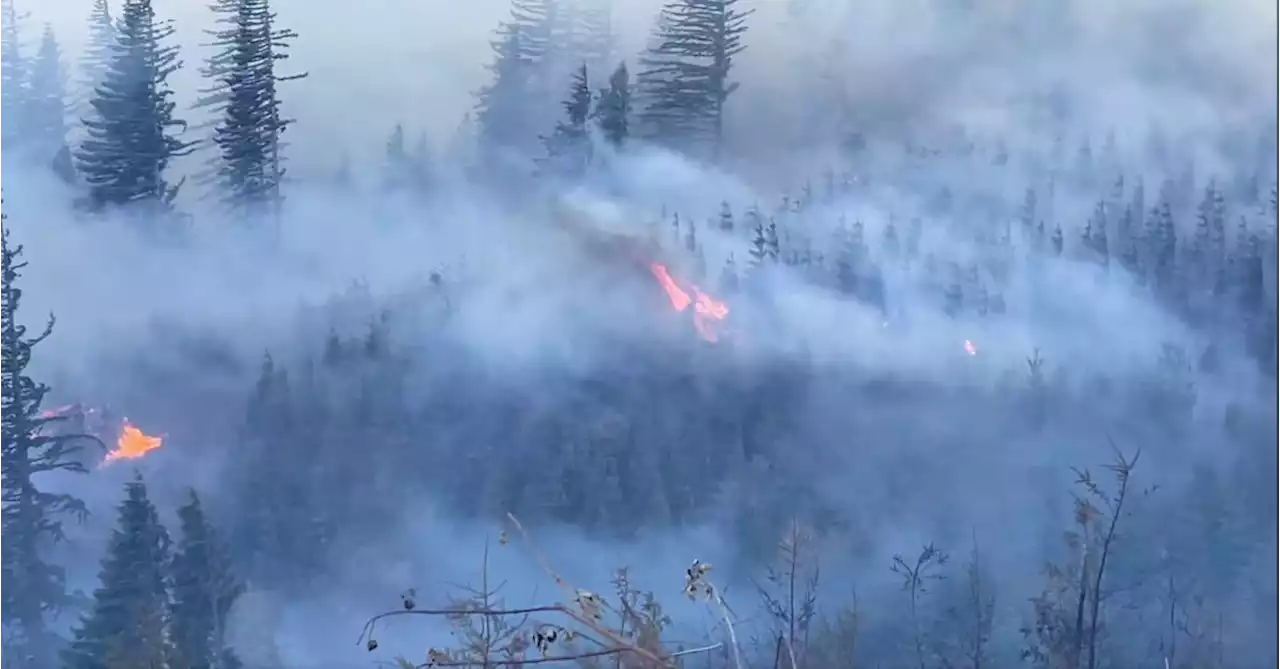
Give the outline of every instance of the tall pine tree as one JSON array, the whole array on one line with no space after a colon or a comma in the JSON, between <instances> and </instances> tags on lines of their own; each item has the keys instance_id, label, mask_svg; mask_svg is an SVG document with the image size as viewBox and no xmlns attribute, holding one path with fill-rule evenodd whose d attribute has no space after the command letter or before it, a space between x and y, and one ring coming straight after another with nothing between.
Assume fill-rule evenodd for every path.
<instances>
[{"instance_id":1,"label":"tall pine tree","mask_svg":"<svg viewBox=\"0 0 1280 669\"><path fill-rule=\"evenodd\" d=\"M550 0L512 0L509 19L501 24L491 45L496 59L488 66L493 80L477 93L476 119L481 157L489 168L509 163L511 154L534 155L539 131L553 120L550 85L554 73L549 72L551 37L554 23L557 19Z\"/></svg>"},{"instance_id":2,"label":"tall pine tree","mask_svg":"<svg viewBox=\"0 0 1280 669\"><path fill-rule=\"evenodd\" d=\"M46 614L56 613L68 602L63 569L44 561L43 550L63 537L61 518L69 514L77 517L85 512L83 503L69 495L48 492L37 487L37 478L56 471L85 472L84 467L75 459L73 436L51 436L45 432L45 425L64 419L43 417L40 407L49 388L29 377L26 370L36 346L51 334L54 323L52 316L39 336L29 337L17 318L23 291L16 285L25 263L19 261L24 247L9 245L10 228L4 228L0 248L2 288L0 314L3 372L0 376L3 400L0 412L0 480L3 490L0 561L3 572L3 605L0 609L7 639L4 662L6 667L41 669L54 665L57 641L47 627Z\"/></svg>"},{"instance_id":3,"label":"tall pine tree","mask_svg":"<svg viewBox=\"0 0 1280 669\"><path fill-rule=\"evenodd\" d=\"M66 97L66 77L60 48L52 28L46 25L41 40L40 45L30 71L25 133L30 144L30 156L37 164L50 165L59 162L69 162L66 119L68 108ZM67 178L70 165L63 164L58 166L63 176Z\"/></svg>"},{"instance_id":4,"label":"tall pine tree","mask_svg":"<svg viewBox=\"0 0 1280 669\"><path fill-rule=\"evenodd\" d=\"M553 174L570 179L580 178L584 173L591 159L591 143L587 124L590 116L592 97L586 64L577 69L567 100L563 102L566 118L558 123L552 135L543 139L549 156L544 164Z\"/></svg>"},{"instance_id":5,"label":"tall pine tree","mask_svg":"<svg viewBox=\"0 0 1280 669\"><path fill-rule=\"evenodd\" d=\"M89 32L88 41L79 62L79 67L83 92L77 93L76 99L82 101L78 106L83 114L94 114L91 104L92 94L103 81L110 64L113 53L112 48L116 40L114 20L111 15L108 0L94 0L90 15L88 28Z\"/></svg>"},{"instance_id":6,"label":"tall pine tree","mask_svg":"<svg viewBox=\"0 0 1280 669\"><path fill-rule=\"evenodd\" d=\"M174 660L169 669L237 669L243 665L226 644L227 619L231 608L244 589L231 571L231 559L220 537L207 518L197 495L192 491L188 500L178 511L181 534L172 566L173 586L173 615L171 633L174 649Z\"/></svg>"},{"instance_id":7,"label":"tall pine tree","mask_svg":"<svg viewBox=\"0 0 1280 669\"><path fill-rule=\"evenodd\" d=\"M595 119L601 134L606 142L616 149L621 149L629 135L629 119L631 112L631 87L629 74L625 62L619 63L610 78L608 87L601 90L595 112Z\"/></svg>"},{"instance_id":8,"label":"tall pine tree","mask_svg":"<svg viewBox=\"0 0 1280 669\"><path fill-rule=\"evenodd\" d=\"M589 72L604 72L614 61L616 47L612 24L612 2L608 0L576 0L567 5L564 10L569 12L570 33L569 38L570 50L574 59L587 65Z\"/></svg>"},{"instance_id":9,"label":"tall pine tree","mask_svg":"<svg viewBox=\"0 0 1280 669\"><path fill-rule=\"evenodd\" d=\"M193 124L190 129L202 136L206 133L210 135L207 140L201 139L192 150L202 156L202 166L193 174L195 183L204 188L215 183L221 162L221 157L211 137L213 131L223 119L229 94L225 80L233 68L238 14L238 0L214 0L206 7L213 15L213 28L202 31L213 40L203 46L215 49L204 61L198 71L206 85L198 90L198 96L191 106L192 111L209 113L209 116ZM207 191L201 196L208 197L217 196L217 191Z\"/></svg>"},{"instance_id":10,"label":"tall pine tree","mask_svg":"<svg viewBox=\"0 0 1280 669\"><path fill-rule=\"evenodd\" d=\"M215 129L213 140L219 150L221 158L215 181L222 202L241 217L268 212L278 218L283 202L281 188L284 177L281 134L294 120L282 116L277 87L280 82L304 78L306 73L283 76L276 72L276 62L287 59L287 44L297 33L275 27L276 14L270 10L269 0L234 0L234 17L218 45L224 50L210 62L206 72L220 72L222 89L211 94L216 101L221 94L222 118Z\"/></svg>"},{"instance_id":11,"label":"tall pine tree","mask_svg":"<svg viewBox=\"0 0 1280 669\"><path fill-rule=\"evenodd\" d=\"M738 10L739 0L670 0L663 9L652 45L642 60L638 83L642 107L638 115L647 138L684 149L709 148L711 158L718 158L723 138L724 104L739 85L729 79L733 58L746 48L741 39L746 30L746 18L753 12Z\"/></svg>"},{"instance_id":12,"label":"tall pine tree","mask_svg":"<svg viewBox=\"0 0 1280 669\"><path fill-rule=\"evenodd\" d=\"M176 48L163 44L175 32L171 23L157 20L150 0L125 0L108 69L91 102L96 114L84 120L87 135L74 156L89 189L86 205L95 210L139 202L156 209L168 207L176 196L179 185L169 184L164 173L171 159L189 153L192 146L171 134L175 128L185 128L185 123L173 117L174 107L166 78L180 67Z\"/></svg>"},{"instance_id":13,"label":"tall pine tree","mask_svg":"<svg viewBox=\"0 0 1280 669\"><path fill-rule=\"evenodd\" d=\"M0 126L0 144L8 157L16 154L13 149L20 148L25 142L25 117L30 63L23 53L21 39L21 23L27 17L19 14L13 0L0 0L0 116L7 120Z\"/></svg>"},{"instance_id":14,"label":"tall pine tree","mask_svg":"<svg viewBox=\"0 0 1280 669\"><path fill-rule=\"evenodd\" d=\"M382 169L382 188L389 193L425 194L430 191L434 174L431 145L425 133L421 133L412 148L409 146L403 124L397 123L387 141Z\"/></svg>"},{"instance_id":15,"label":"tall pine tree","mask_svg":"<svg viewBox=\"0 0 1280 669\"><path fill-rule=\"evenodd\" d=\"M118 525L111 535L100 570L100 585L94 593L93 606L74 631L74 639L62 655L65 669L113 669L119 667L158 669L169 667L172 654L166 627L169 614L169 585L166 572L169 562L170 540L148 495L143 480L139 476L126 485L126 498L118 508Z\"/></svg>"}]
</instances>

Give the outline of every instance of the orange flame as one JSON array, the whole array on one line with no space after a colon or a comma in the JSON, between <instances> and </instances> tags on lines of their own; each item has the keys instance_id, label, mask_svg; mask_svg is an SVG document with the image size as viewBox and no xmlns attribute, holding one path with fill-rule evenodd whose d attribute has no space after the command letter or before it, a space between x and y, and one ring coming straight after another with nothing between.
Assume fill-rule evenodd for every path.
<instances>
[{"instance_id":1,"label":"orange flame","mask_svg":"<svg viewBox=\"0 0 1280 669\"><path fill-rule=\"evenodd\" d=\"M650 267L651 271L668 296L674 309L678 312L684 312L692 303L693 307L693 320L695 328L703 339L712 343L719 342L719 337L711 324L715 321L723 321L728 317L729 307L724 302L718 301L705 293L697 285L690 285L693 296L683 289L675 279L671 276L667 267L657 262L651 262Z\"/></svg>"},{"instance_id":2,"label":"orange flame","mask_svg":"<svg viewBox=\"0 0 1280 669\"><path fill-rule=\"evenodd\" d=\"M147 435L131 424L126 419L116 442L116 448L109 452L103 461L103 465L119 460L128 459L138 459L150 452L160 448L164 442L162 438Z\"/></svg>"},{"instance_id":3,"label":"orange flame","mask_svg":"<svg viewBox=\"0 0 1280 669\"><path fill-rule=\"evenodd\" d=\"M964 351L970 356L977 356L977 349L975 345L969 340L964 340L963 345Z\"/></svg>"}]
</instances>

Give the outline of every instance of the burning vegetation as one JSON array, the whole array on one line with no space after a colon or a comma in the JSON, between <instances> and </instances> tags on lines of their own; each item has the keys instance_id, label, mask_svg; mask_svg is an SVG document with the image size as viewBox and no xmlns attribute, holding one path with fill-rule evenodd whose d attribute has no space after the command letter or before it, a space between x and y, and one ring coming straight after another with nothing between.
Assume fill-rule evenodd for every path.
<instances>
[{"instance_id":1,"label":"burning vegetation","mask_svg":"<svg viewBox=\"0 0 1280 669\"><path fill-rule=\"evenodd\" d=\"M687 292L676 279L672 277L667 267L659 262L651 262L650 266L651 272L667 295L674 310L683 313L693 306L693 324L699 335L708 342L717 343L721 338L721 328L729 313L729 308L726 303L715 299L703 291L696 284L690 284Z\"/></svg>"},{"instance_id":2,"label":"burning vegetation","mask_svg":"<svg viewBox=\"0 0 1280 669\"><path fill-rule=\"evenodd\" d=\"M134 460L142 458L163 446L163 437L149 435L125 418L116 421L108 418L103 410L78 404L70 404L43 411L38 416L43 419L54 421L48 425L60 436L73 436L77 433L96 438L110 448L98 466L105 466L121 460ZM61 429L54 427L65 421L71 421L70 429Z\"/></svg>"}]
</instances>

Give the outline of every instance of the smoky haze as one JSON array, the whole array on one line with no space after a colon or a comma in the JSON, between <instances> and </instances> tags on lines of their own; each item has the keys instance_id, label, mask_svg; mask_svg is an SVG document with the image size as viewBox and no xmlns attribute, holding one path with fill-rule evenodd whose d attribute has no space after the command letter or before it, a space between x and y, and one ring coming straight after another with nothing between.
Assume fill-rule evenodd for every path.
<instances>
[{"instance_id":1,"label":"smoky haze","mask_svg":"<svg viewBox=\"0 0 1280 669\"><path fill-rule=\"evenodd\" d=\"M968 629L954 614L973 572L991 579L990 666L1019 666L1035 611L1029 599L1055 587L1044 564L1067 564L1079 467L1113 489L1105 463L1140 452L1116 557L1103 667L1158 666L1176 636L1188 667L1263 667L1276 663L1275 209L1264 194L1230 200L1229 239L1262 236L1269 333L1259 356L1228 316L1187 315L1151 289L1150 271L1126 271L1118 234L1108 265L1080 250L1082 230L1100 201L1128 203L1145 183L1145 210L1170 197L1181 238L1192 239L1205 185L1275 192L1277 6L1259 1L741 0L751 14L726 111L725 153L717 166L637 141L610 158L608 172L576 182L493 183L474 169L465 119L490 75L492 31L510 12L507 1L367 0L353 7L313 0L275 0L279 23L299 33L282 68L309 76L281 85L291 181L281 219L255 227L233 224L189 181L177 202L191 226L182 244L159 244L128 213L87 216L72 205L77 192L41 166L5 165L5 221L26 249L22 319L33 327L52 311L57 327L33 359L33 375L53 386L47 405L94 404L166 439L156 453L45 483L84 498L92 514L55 553L73 587L92 593L123 485L141 472L170 531L188 487L198 491L229 538L249 586L228 621L230 641L249 667L323 669L409 656L453 643L445 620L402 618L380 623L376 652L355 642L363 624L412 588L427 607L488 575L511 606L560 598L538 555L575 586L610 594L612 570L629 564L637 588L654 591L673 621L667 635L689 646L730 641L716 606L680 597L681 575L694 558L715 563L748 665L772 663L779 624L756 593L791 521L811 529L821 574L814 628L838 637L840 614L857 605L857 665L915 664L924 637L931 667L958 653ZM266 352L298 388L316 373L335 404L369 401L370 425L323 423L293 441L322 443L281 476L317 499L331 495L326 538L304 585L283 582L292 558L264 567L245 539L256 502L246 482L273 445L246 426ZM197 3L154 0L157 15L175 21L185 67L170 78L181 117L194 123L210 11ZM386 193L384 148L395 124L430 147L432 186L428 194ZM650 261L729 306L719 343L703 341L653 278ZM27 46L51 24L71 65L86 45L87 1L21 4ZM614 56L636 72L661 2L613 1ZM891 566L897 554L910 564L928 543L950 554L919 613ZM376 330L393 361L320 373L331 336L359 349ZM752 263L752 208L779 228L781 260ZM838 276L855 225L874 277L846 290ZM981 287L982 312L949 306L952 286ZM507 510L528 520L537 551L502 521ZM618 499L573 478L607 470ZM169 167L174 182L212 155L203 149ZM1019 222L1028 189L1039 193L1034 220ZM1175 580L1201 608L1167 601ZM1216 642L1226 663L1194 664ZM334 175L346 161L354 183L339 188ZM570 501L538 506L559 485ZM736 228L718 228L723 205L734 213ZM69 97L88 96L73 69ZM735 289L723 278L730 262L742 278ZM1056 226L1067 251L1047 252Z\"/></svg>"}]
</instances>

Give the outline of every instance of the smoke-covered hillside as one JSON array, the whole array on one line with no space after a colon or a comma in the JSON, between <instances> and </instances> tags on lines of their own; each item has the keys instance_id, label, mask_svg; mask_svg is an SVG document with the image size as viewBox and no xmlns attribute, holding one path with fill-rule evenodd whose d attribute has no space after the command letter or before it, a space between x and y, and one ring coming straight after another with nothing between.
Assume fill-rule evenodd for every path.
<instances>
[{"instance_id":1,"label":"smoke-covered hillside","mask_svg":"<svg viewBox=\"0 0 1280 669\"><path fill-rule=\"evenodd\" d=\"M321 669L380 664L493 667L543 663L596 667L1250 669L1276 665L1277 110L1275 9L1250 1L732 0L509 0L461 3L216 0L208 8L160 0L0 1L3 192L3 659L6 669Z\"/></svg>"}]
</instances>

